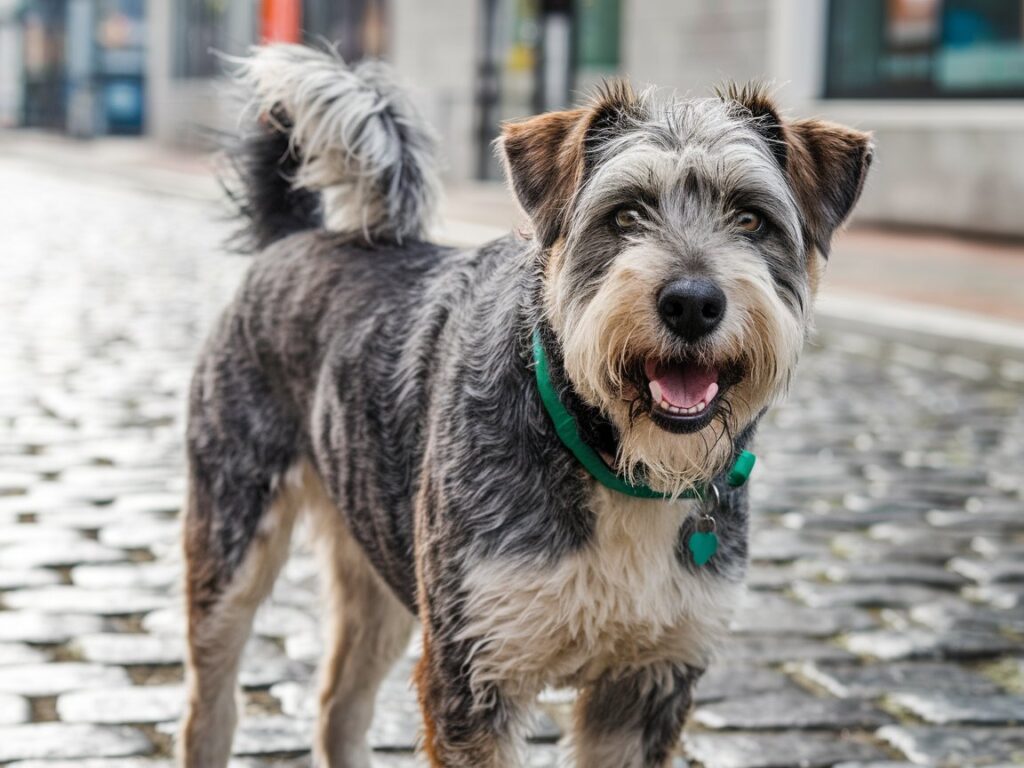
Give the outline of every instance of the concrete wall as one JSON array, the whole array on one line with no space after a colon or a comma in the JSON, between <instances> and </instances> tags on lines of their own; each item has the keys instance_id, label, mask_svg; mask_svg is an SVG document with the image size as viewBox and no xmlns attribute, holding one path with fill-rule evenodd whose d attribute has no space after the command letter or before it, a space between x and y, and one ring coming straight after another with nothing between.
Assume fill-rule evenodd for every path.
<instances>
[{"instance_id":1,"label":"concrete wall","mask_svg":"<svg viewBox=\"0 0 1024 768\"><path fill-rule=\"evenodd\" d=\"M874 128L877 150L871 179L858 210L859 220L892 224L934 227L997 235L1024 236L1024 125L1000 124L985 126L936 126L877 124L868 118L860 123L863 127Z\"/></svg>"},{"instance_id":2,"label":"concrete wall","mask_svg":"<svg viewBox=\"0 0 1024 768\"><path fill-rule=\"evenodd\" d=\"M770 17L768 0L623 0L622 72L635 82L671 88L696 96L708 95L714 85L730 79L741 81L763 78L766 70L768 51L767 25Z\"/></svg>"},{"instance_id":3,"label":"concrete wall","mask_svg":"<svg viewBox=\"0 0 1024 768\"><path fill-rule=\"evenodd\" d=\"M391 0L389 12L391 33L390 56L402 82L411 90L418 105L440 135L446 176L452 179L467 179L473 177L476 148L474 94L480 1L476 0Z\"/></svg>"}]
</instances>

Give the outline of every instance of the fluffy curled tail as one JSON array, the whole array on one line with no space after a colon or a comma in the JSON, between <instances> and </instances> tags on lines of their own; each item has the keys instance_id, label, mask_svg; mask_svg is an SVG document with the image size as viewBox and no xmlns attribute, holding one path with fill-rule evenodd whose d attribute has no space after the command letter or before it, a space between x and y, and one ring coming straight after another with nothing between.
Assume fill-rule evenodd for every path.
<instances>
[{"instance_id":1,"label":"fluffy curled tail","mask_svg":"<svg viewBox=\"0 0 1024 768\"><path fill-rule=\"evenodd\" d=\"M250 57L234 60L239 78L251 100L251 120L232 155L238 183L232 194L247 221L242 246L246 249L260 249L293 232L320 227L377 242L398 242L423 236L440 198L434 139L403 92L397 87L388 68L379 62L366 62L349 69L335 54L299 45L271 45L255 48Z\"/></svg>"}]
</instances>

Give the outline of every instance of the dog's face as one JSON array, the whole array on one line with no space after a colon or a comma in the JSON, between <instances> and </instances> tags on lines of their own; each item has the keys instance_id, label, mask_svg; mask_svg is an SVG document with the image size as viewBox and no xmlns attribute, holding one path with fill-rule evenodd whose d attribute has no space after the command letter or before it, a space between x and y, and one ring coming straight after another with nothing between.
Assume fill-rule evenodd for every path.
<instances>
[{"instance_id":1,"label":"dog's face","mask_svg":"<svg viewBox=\"0 0 1024 768\"><path fill-rule=\"evenodd\" d=\"M731 89L718 98L660 103L618 84L608 88L587 108L544 115L506 126L501 142L512 187L532 223L543 261L544 311L560 342L567 374L580 397L606 414L620 432L619 467L633 477L641 468L652 487L679 492L720 472L732 453L731 439L786 391L810 321L810 310L831 238L858 198L872 153L869 135L820 121L784 121L759 89Z\"/></svg>"}]
</instances>

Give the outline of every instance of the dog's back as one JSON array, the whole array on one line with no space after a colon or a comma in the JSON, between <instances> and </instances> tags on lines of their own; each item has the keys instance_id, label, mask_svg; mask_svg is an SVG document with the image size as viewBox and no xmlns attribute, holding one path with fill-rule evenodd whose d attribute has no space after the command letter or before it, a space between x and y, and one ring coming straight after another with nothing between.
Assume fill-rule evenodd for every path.
<instances>
[{"instance_id":1,"label":"dog's back","mask_svg":"<svg viewBox=\"0 0 1024 768\"><path fill-rule=\"evenodd\" d=\"M382 658L401 651L408 636L415 580L410 509L429 345L459 293L443 276L459 270L459 253L422 241L437 202L438 186L432 139L384 68L371 62L350 70L333 55L298 46L273 46L239 63L240 74L252 97L246 130L230 153L235 175L229 190L245 222L235 244L256 256L235 298L206 343L192 383L188 435L190 489L185 521L192 705L182 733L181 754L185 765L210 766L225 762L234 718L233 687L236 661L256 607L265 596L286 556L293 522L303 506L326 510L314 519L335 579L330 581L337 618L372 605L378 625L368 642L385 645ZM374 511L356 520L360 548L340 517L338 506ZM358 721L367 703L355 693L343 694L353 707L335 716ZM352 686L375 688L373 667L347 675ZM326 753L364 749L360 744L320 745ZM332 458L317 463L318 451Z\"/></svg>"},{"instance_id":2,"label":"dog's back","mask_svg":"<svg viewBox=\"0 0 1024 768\"><path fill-rule=\"evenodd\" d=\"M424 242L423 237L437 204L438 189L432 139L404 95L391 83L387 70L373 61L350 70L332 54L298 46L264 47L241 63L241 79L252 95L247 130L230 152L234 174L228 186L245 222L237 244L257 254L238 293L207 344L196 375L190 412L189 451L195 462L217 470L226 493L212 504L222 547L216 555L224 581L241 562L257 529L261 509L291 468L304 459L313 462L332 499L389 584L409 607L415 609L412 503L423 450L421 435L438 335L469 289L481 256ZM223 420L246 427L234 430L229 442L210 440L211 422ZM243 475L259 478L247 486L268 488L262 498L240 497L238 483Z\"/></svg>"}]
</instances>

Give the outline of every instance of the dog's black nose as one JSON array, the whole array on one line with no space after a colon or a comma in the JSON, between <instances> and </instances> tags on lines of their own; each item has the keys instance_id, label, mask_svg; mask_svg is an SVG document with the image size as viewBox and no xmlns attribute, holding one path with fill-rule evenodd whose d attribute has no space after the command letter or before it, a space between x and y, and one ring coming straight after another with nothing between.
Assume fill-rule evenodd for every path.
<instances>
[{"instance_id":1,"label":"dog's black nose","mask_svg":"<svg viewBox=\"0 0 1024 768\"><path fill-rule=\"evenodd\" d=\"M695 341L714 330L719 324L724 316L727 302L725 292L714 282L705 278L680 279L666 285L659 294L657 304L659 313L666 325L685 340L691 342Z\"/></svg>"}]
</instances>

